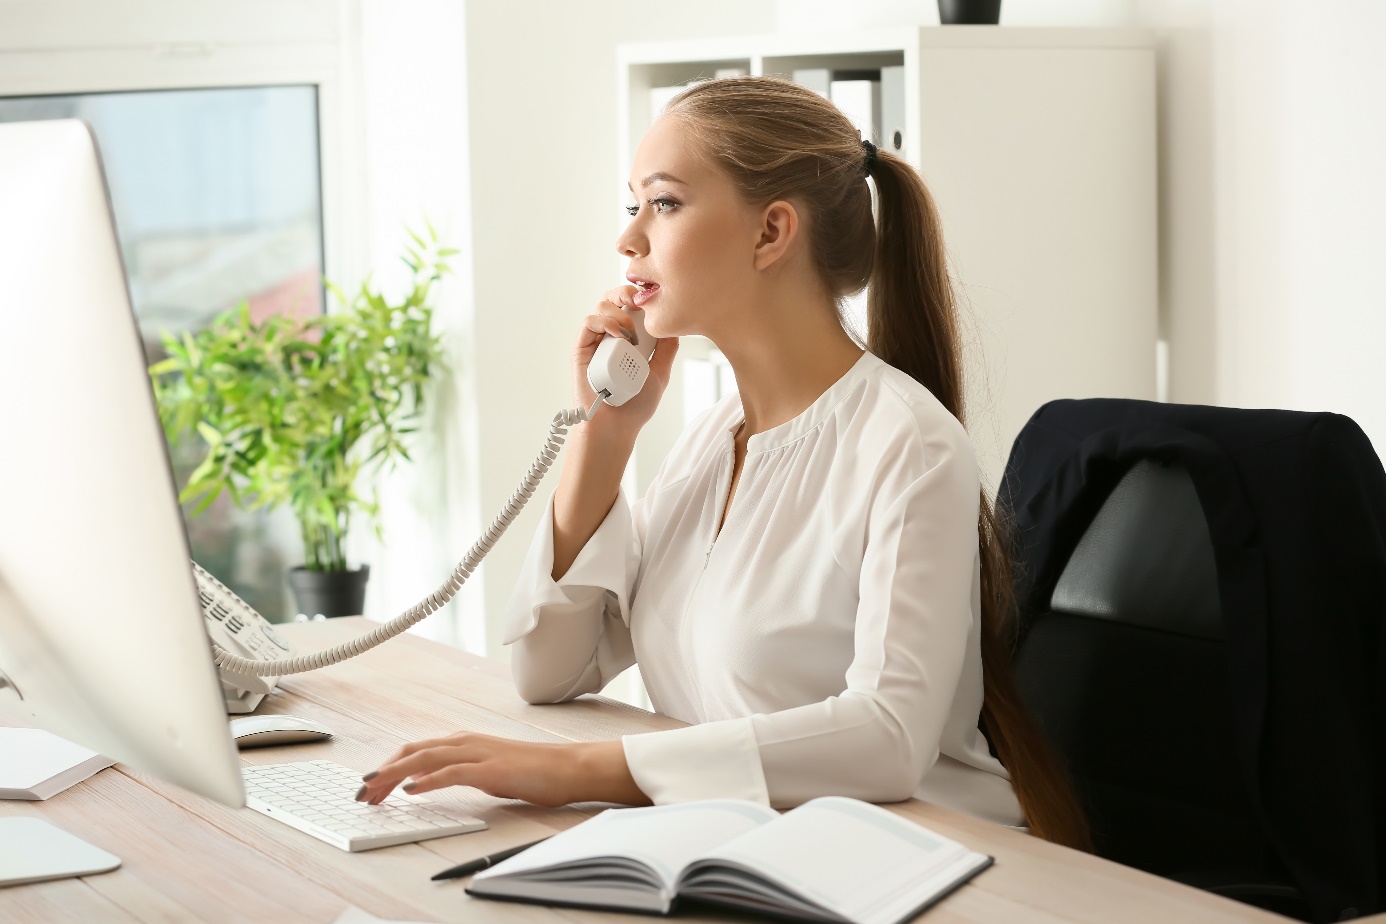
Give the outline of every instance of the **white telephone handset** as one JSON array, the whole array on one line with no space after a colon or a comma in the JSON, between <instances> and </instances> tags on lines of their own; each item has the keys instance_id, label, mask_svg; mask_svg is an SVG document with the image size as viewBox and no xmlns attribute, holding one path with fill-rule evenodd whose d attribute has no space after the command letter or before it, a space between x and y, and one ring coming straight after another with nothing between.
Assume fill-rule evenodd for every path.
<instances>
[{"instance_id":1,"label":"white telephone handset","mask_svg":"<svg viewBox=\"0 0 1386 924\"><path fill-rule=\"evenodd\" d=\"M594 391L603 395L607 405L620 406L640 392L649 373L648 362L655 350L655 339L645 331L643 310L624 309L631 321L637 338L634 345L626 340L607 335L599 345L588 365L588 380Z\"/></svg>"},{"instance_id":2,"label":"white telephone handset","mask_svg":"<svg viewBox=\"0 0 1386 924\"><path fill-rule=\"evenodd\" d=\"M518 489L488 529L437 591L393 620L356 639L330 649L300 656L276 633L269 622L199 565L192 563L207 629L230 713L250 713L276 685L280 676L317 669L354 657L407 630L448 602L518 514L554 461L569 427L590 419L601 401L618 407L640 392L649 374L648 362L655 349L655 339L645 331L643 311L626 309L636 334L636 343L607 335L597 348L588 366L588 380L599 398L590 408L561 411L553 420L548 440Z\"/></svg>"}]
</instances>

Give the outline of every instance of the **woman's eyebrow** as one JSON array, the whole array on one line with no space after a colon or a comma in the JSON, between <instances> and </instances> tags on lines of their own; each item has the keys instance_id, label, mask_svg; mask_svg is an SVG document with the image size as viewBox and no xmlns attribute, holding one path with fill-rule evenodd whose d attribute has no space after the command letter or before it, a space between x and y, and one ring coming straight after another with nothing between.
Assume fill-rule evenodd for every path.
<instances>
[{"instance_id":1,"label":"woman's eyebrow","mask_svg":"<svg viewBox=\"0 0 1386 924\"><path fill-rule=\"evenodd\" d=\"M663 172L655 172L644 178L641 182L642 189L656 182L664 181L684 185L688 185L670 174ZM630 189L630 184L628 183L628 189Z\"/></svg>"}]
</instances>

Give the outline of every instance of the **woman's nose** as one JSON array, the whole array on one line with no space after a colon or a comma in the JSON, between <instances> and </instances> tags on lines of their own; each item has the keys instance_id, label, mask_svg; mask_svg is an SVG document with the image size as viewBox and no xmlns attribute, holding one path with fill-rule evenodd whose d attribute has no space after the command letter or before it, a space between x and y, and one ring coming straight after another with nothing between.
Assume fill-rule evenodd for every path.
<instances>
[{"instance_id":1,"label":"woman's nose","mask_svg":"<svg viewBox=\"0 0 1386 924\"><path fill-rule=\"evenodd\" d=\"M616 247L619 254L626 257L644 256L648 248L646 239L635 228L635 223L633 222L616 240Z\"/></svg>"}]
</instances>

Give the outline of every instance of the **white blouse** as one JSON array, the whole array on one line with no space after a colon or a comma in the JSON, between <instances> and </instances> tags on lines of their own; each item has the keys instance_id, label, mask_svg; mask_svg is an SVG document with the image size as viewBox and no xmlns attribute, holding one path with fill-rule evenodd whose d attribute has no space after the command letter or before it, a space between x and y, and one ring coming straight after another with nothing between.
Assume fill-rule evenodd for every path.
<instances>
[{"instance_id":1,"label":"white blouse","mask_svg":"<svg viewBox=\"0 0 1386 924\"><path fill-rule=\"evenodd\" d=\"M720 535L734 461L734 434L744 418L738 396L731 395L696 420L672 449L645 496L631 509L622 495L559 583L553 581L552 497L509 605L505 643L515 645L511 664L519 691L529 702L558 702L598 690L636 661L655 709L691 727L623 737L628 766L639 788L657 804L713 797L742 798L784 808L829 793L883 803L916 796L1010 826L1024 823L1008 777L977 728L983 692L979 639L978 468L964 429L925 387L869 352L798 417L750 438L740 480Z\"/></svg>"}]
</instances>

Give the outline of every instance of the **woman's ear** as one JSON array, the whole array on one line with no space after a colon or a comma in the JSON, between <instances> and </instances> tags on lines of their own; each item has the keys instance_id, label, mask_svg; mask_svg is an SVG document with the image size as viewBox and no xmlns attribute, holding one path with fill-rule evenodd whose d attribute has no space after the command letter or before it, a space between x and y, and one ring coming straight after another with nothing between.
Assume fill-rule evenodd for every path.
<instances>
[{"instance_id":1,"label":"woman's ear","mask_svg":"<svg viewBox=\"0 0 1386 924\"><path fill-rule=\"evenodd\" d=\"M760 234L754 250L753 265L756 270L764 269L783 259L797 238L800 226L797 210L789 201L777 200L765 206L761 213Z\"/></svg>"}]
</instances>

